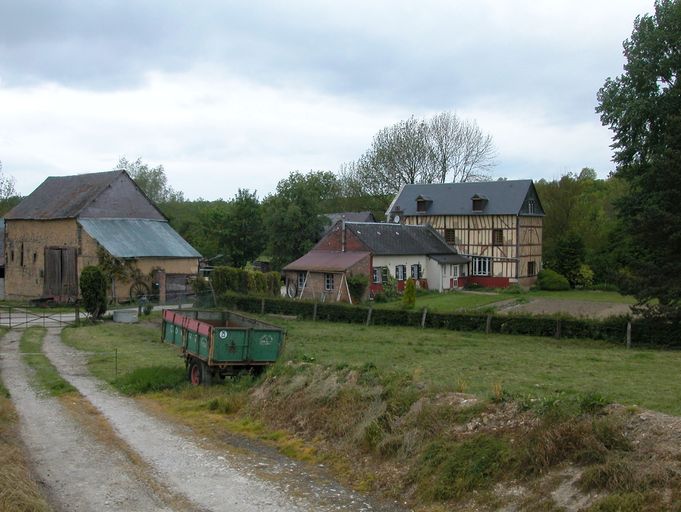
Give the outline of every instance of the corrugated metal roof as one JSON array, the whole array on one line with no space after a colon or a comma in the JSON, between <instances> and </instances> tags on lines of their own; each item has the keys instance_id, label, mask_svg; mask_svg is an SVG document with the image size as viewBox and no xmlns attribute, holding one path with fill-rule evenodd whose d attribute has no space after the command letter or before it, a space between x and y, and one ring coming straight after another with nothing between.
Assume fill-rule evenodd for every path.
<instances>
[{"instance_id":1,"label":"corrugated metal roof","mask_svg":"<svg viewBox=\"0 0 681 512\"><path fill-rule=\"evenodd\" d=\"M410 184L404 185L388 209L388 215L397 212L403 215L469 215L474 213L492 215L516 215L520 213L528 193L537 196L532 180L504 180L500 181L434 184ZM488 199L482 212L473 212L471 200L475 196ZM425 212L417 212L417 201L418 197L427 197L431 202ZM537 206L536 215L543 215L540 202Z\"/></svg>"},{"instance_id":2,"label":"corrugated metal roof","mask_svg":"<svg viewBox=\"0 0 681 512\"><path fill-rule=\"evenodd\" d=\"M184 258L201 258L200 254L187 242L165 221L145 219L79 219L78 221L85 231L110 253L114 256L124 258L149 257Z\"/></svg>"},{"instance_id":3,"label":"corrugated metal roof","mask_svg":"<svg viewBox=\"0 0 681 512\"><path fill-rule=\"evenodd\" d=\"M300 258L285 266L282 270L289 271L304 271L329 272L341 272L346 270L370 255L370 252L359 252L351 251L347 252L331 251L317 251L313 250L304 255Z\"/></svg>"},{"instance_id":4,"label":"corrugated metal roof","mask_svg":"<svg viewBox=\"0 0 681 512\"><path fill-rule=\"evenodd\" d=\"M457 254L430 226L422 225L409 225L390 223L351 223L345 222L346 228L354 234L376 255L408 255L424 254L428 255L435 254Z\"/></svg>"},{"instance_id":5,"label":"corrugated metal roof","mask_svg":"<svg viewBox=\"0 0 681 512\"><path fill-rule=\"evenodd\" d=\"M5 216L6 219L36 219L41 220L75 218L83 209L120 175L126 171L119 170L115 171L56 177L49 177L35 190Z\"/></svg>"}]
</instances>

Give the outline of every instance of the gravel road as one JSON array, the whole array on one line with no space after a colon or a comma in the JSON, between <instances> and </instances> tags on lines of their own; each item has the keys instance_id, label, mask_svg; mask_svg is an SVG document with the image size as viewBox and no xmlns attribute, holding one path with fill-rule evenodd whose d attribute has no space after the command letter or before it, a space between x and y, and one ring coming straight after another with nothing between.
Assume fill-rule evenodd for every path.
<instances>
[{"instance_id":1,"label":"gravel road","mask_svg":"<svg viewBox=\"0 0 681 512\"><path fill-rule=\"evenodd\" d=\"M0 360L0 372L20 416L20 430L23 441L29 448L35 471L46 495L56 510L77 512L106 511L163 511L170 510L146 484L139 481L131 463L124 454L107 447L92 436L62 407L58 399L39 395L28 384L30 370L22 363L18 351L19 332L11 331L2 339L2 356Z\"/></svg>"},{"instance_id":2,"label":"gravel road","mask_svg":"<svg viewBox=\"0 0 681 512\"><path fill-rule=\"evenodd\" d=\"M213 450L203 445L202 440L194 438L189 430L162 420L142 408L133 400L119 395L89 374L82 354L60 342L59 329L50 328L46 337L43 350L62 375L99 411L125 445L139 455L152 473L151 477L201 510L241 512L326 511L399 511L398 504L377 504L329 479L323 472L281 456L265 449L250 450L243 442L233 452ZM35 437L26 439L31 452L43 436L42 443L55 447L52 456L58 465L49 475L40 477L49 482L63 464L59 453L72 449L71 445L60 448L61 439L51 439L50 428L35 428L22 420L22 428L35 431ZM6 379L20 381L24 395L33 395L35 402L33 410L28 408L21 416L29 419L37 409L49 424L51 414L27 387L25 375L17 377L18 369L16 349L6 352L6 362L15 359L6 370ZM125 472L115 468L109 476L108 464L101 463L91 477L94 500L105 490L98 482L108 482L111 477L124 478ZM102 505L106 500L100 498L100 506L87 506L81 510L163 510L151 495L150 502L116 508L112 505ZM90 449L104 452L106 448L84 445L71 458L74 466L80 466L82 472L89 473ZM125 496L149 495L147 491L128 490ZM63 487L76 487L78 480L65 478ZM62 413L56 422L66 423L70 420ZM16 341L18 335L12 332L5 337ZM10 389L13 397L23 396ZM21 413L25 405L17 404Z\"/></svg>"}]
</instances>

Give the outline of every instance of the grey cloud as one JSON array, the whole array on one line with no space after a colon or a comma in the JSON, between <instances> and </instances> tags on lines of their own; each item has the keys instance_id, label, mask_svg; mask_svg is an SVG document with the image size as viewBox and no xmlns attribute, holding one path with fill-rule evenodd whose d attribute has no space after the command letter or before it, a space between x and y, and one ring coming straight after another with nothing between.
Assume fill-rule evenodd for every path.
<instances>
[{"instance_id":1,"label":"grey cloud","mask_svg":"<svg viewBox=\"0 0 681 512\"><path fill-rule=\"evenodd\" d=\"M298 83L327 92L378 102L386 102L423 109L455 109L476 97L493 96L510 102L526 95L558 111L567 120L582 117L595 104L595 91L603 80L582 76L585 69L603 69L603 62L613 56L590 51L578 41L569 47L549 41L514 40L506 34L469 26L482 20L458 20L450 26L433 11L431 22L411 22L408 17L396 18L401 21L387 37L374 34L371 30L359 30L305 11L302 5L293 3L289 12L265 2L161 2L115 1L95 2L34 0L1 3L0 17L0 79L8 86L54 81L72 87L91 89L118 89L138 86L147 70L186 71L199 62L265 84ZM375 24L384 22L378 15Z\"/></svg>"}]
</instances>

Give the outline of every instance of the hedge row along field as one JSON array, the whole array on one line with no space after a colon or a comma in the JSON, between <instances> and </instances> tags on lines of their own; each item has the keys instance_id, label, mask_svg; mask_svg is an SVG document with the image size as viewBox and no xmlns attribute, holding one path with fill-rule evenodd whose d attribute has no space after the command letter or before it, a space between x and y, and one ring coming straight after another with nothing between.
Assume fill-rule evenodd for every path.
<instances>
[{"instance_id":1,"label":"hedge row along field","mask_svg":"<svg viewBox=\"0 0 681 512\"><path fill-rule=\"evenodd\" d=\"M551 316L525 315L498 315L479 313L431 313L420 311L392 310L342 304L327 304L277 298L264 298L223 293L219 298L219 306L238 309L248 312L292 315L304 319L316 319L334 322L365 323L380 325L406 326L523 335L594 339L625 343L627 335L627 324L631 322L631 339L634 344L674 347L681 347L681 326L671 322L667 323L639 318L632 319L626 316L619 316L606 319L593 319Z\"/></svg>"}]
</instances>

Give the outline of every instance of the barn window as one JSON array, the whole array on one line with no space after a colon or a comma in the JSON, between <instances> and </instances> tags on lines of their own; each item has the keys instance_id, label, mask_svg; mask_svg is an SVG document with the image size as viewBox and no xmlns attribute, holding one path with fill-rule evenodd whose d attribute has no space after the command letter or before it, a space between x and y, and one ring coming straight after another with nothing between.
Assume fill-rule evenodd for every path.
<instances>
[{"instance_id":1,"label":"barn window","mask_svg":"<svg viewBox=\"0 0 681 512\"><path fill-rule=\"evenodd\" d=\"M447 244L452 245L456 245L456 233L455 229L445 229L445 239Z\"/></svg>"},{"instance_id":2,"label":"barn window","mask_svg":"<svg viewBox=\"0 0 681 512\"><path fill-rule=\"evenodd\" d=\"M417 211L420 212L425 212L427 209L427 202L424 200L418 200L417 203Z\"/></svg>"},{"instance_id":3,"label":"barn window","mask_svg":"<svg viewBox=\"0 0 681 512\"><path fill-rule=\"evenodd\" d=\"M302 290L305 284L305 280L306 274L305 272L298 272L297 276L298 290Z\"/></svg>"},{"instance_id":4,"label":"barn window","mask_svg":"<svg viewBox=\"0 0 681 512\"><path fill-rule=\"evenodd\" d=\"M10 255L10 261L13 262L14 262L15 258L15 254L13 249L12 248Z\"/></svg>"},{"instance_id":5,"label":"barn window","mask_svg":"<svg viewBox=\"0 0 681 512\"><path fill-rule=\"evenodd\" d=\"M473 257L472 264L472 272L474 276L490 276L491 258L481 257Z\"/></svg>"},{"instance_id":6,"label":"barn window","mask_svg":"<svg viewBox=\"0 0 681 512\"><path fill-rule=\"evenodd\" d=\"M528 212L529 214L533 214L537 213L536 210L536 204L535 200L531 199L529 200L528 201Z\"/></svg>"},{"instance_id":7,"label":"barn window","mask_svg":"<svg viewBox=\"0 0 681 512\"><path fill-rule=\"evenodd\" d=\"M33 264L35 264L37 260L37 254L35 251L33 254Z\"/></svg>"},{"instance_id":8,"label":"barn window","mask_svg":"<svg viewBox=\"0 0 681 512\"><path fill-rule=\"evenodd\" d=\"M397 280L400 281L404 281L406 278L406 265L397 265L395 268L395 275Z\"/></svg>"},{"instance_id":9,"label":"barn window","mask_svg":"<svg viewBox=\"0 0 681 512\"><path fill-rule=\"evenodd\" d=\"M20 266L24 267L24 245L22 242L21 246L20 259Z\"/></svg>"},{"instance_id":10,"label":"barn window","mask_svg":"<svg viewBox=\"0 0 681 512\"><path fill-rule=\"evenodd\" d=\"M493 245L495 246L499 246L503 245L504 242L503 231L502 229L493 229L492 233Z\"/></svg>"},{"instance_id":11,"label":"barn window","mask_svg":"<svg viewBox=\"0 0 681 512\"><path fill-rule=\"evenodd\" d=\"M528 269L527 274L528 272L528 276L532 276L536 275L536 263L535 261L532 261L528 262Z\"/></svg>"},{"instance_id":12,"label":"barn window","mask_svg":"<svg viewBox=\"0 0 681 512\"><path fill-rule=\"evenodd\" d=\"M325 290L329 291L334 289L334 274L330 273L326 273L325 275L324 273L324 282Z\"/></svg>"}]
</instances>

